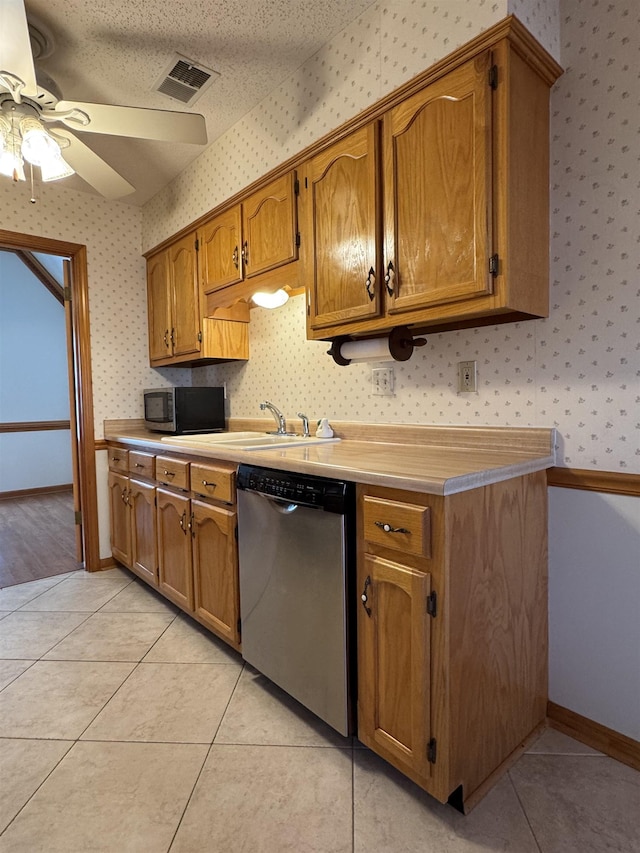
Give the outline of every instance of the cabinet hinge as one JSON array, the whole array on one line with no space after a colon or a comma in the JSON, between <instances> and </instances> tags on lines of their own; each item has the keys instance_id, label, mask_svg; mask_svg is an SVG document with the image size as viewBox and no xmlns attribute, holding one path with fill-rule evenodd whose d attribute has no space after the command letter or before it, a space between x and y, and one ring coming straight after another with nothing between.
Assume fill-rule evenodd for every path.
<instances>
[{"instance_id":1,"label":"cabinet hinge","mask_svg":"<svg viewBox=\"0 0 640 853\"><path fill-rule=\"evenodd\" d=\"M296 234L295 243L296 247L299 247L301 242L301 236L299 230Z\"/></svg>"},{"instance_id":2,"label":"cabinet hinge","mask_svg":"<svg viewBox=\"0 0 640 853\"><path fill-rule=\"evenodd\" d=\"M196 236L195 243L195 251L198 252L199 250L199 240Z\"/></svg>"},{"instance_id":3,"label":"cabinet hinge","mask_svg":"<svg viewBox=\"0 0 640 853\"><path fill-rule=\"evenodd\" d=\"M427 614L435 618L437 614L437 594L435 591L431 591L427 597L426 608Z\"/></svg>"},{"instance_id":4,"label":"cabinet hinge","mask_svg":"<svg viewBox=\"0 0 640 853\"><path fill-rule=\"evenodd\" d=\"M300 191L300 184L298 179L295 179L294 184L294 193L296 196L299 195Z\"/></svg>"},{"instance_id":5,"label":"cabinet hinge","mask_svg":"<svg viewBox=\"0 0 640 853\"><path fill-rule=\"evenodd\" d=\"M66 285L63 289L63 295L64 301L68 302L72 301L72 294L71 287L67 286Z\"/></svg>"},{"instance_id":6,"label":"cabinet hinge","mask_svg":"<svg viewBox=\"0 0 640 853\"><path fill-rule=\"evenodd\" d=\"M498 83L498 67L494 63L489 70L489 82L490 88L496 90Z\"/></svg>"},{"instance_id":7,"label":"cabinet hinge","mask_svg":"<svg viewBox=\"0 0 640 853\"><path fill-rule=\"evenodd\" d=\"M429 763L435 764L437 755L437 742L435 738L431 738L427 745L427 758Z\"/></svg>"},{"instance_id":8,"label":"cabinet hinge","mask_svg":"<svg viewBox=\"0 0 640 853\"><path fill-rule=\"evenodd\" d=\"M82 525L83 521L82 520L82 512L80 511L75 511L74 514L74 521L75 525Z\"/></svg>"},{"instance_id":9,"label":"cabinet hinge","mask_svg":"<svg viewBox=\"0 0 640 853\"><path fill-rule=\"evenodd\" d=\"M499 267L499 258L498 254L495 254L490 257L489 262L489 271L490 275L494 276L494 277L498 275Z\"/></svg>"},{"instance_id":10,"label":"cabinet hinge","mask_svg":"<svg viewBox=\"0 0 640 853\"><path fill-rule=\"evenodd\" d=\"M201 343L203 338L201 329L200 331L199 329L197 336L197 340Z\"/></svg>"}]
</instances>

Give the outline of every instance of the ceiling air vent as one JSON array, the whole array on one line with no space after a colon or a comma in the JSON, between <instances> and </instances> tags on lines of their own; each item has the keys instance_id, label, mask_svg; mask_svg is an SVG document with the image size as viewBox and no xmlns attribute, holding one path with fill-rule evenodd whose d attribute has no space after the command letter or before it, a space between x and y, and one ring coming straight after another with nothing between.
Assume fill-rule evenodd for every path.
<instances>
[{"instance_id":1,"label":"ceiling air vent","mask_svg":"<svg viewBox=\"0 0 640 853\"><path fill-rule=\"evenodd\" d=\"M163 94L186 105L192 105L209 86L220 76L218 72L195 63L191 60L176 53L170 63L154 85L153 90Z\"/></svg>"}]
</instances>

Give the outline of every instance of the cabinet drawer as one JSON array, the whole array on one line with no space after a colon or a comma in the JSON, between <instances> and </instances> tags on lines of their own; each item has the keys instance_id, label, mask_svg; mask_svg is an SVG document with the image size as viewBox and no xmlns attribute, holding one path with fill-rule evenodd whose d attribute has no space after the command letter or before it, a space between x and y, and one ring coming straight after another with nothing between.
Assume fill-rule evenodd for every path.
<instances>
[{"instance_id":1,"label":"cabinet drawer","mask_svg":"<svg viewBox=\"0 0 640 853\"><path fill-rule=\"evenodd\" d=\"M129 456L128 469L131 474L151 479L155 478L155 457L153 454L129 451Z\"/></svg>"},{"instance_id":2,"label":"cabinet drawer","mask_svg":"<svg viewBox=\"0 0 640 853\"><path fill-rule=\"evenodd\" d=\"M128 461L129 451L118 448L110 448L108 450L108 460L109 468L112 470L124 473L128 473Z\"/></svg>"},{"instance_id":3,"label":"cabinet drawer","mask_svg":"<svg viewBox=\"0 0 640 853\"><path fill-rule=\"evenodd\" d=\"M223 467L191 463L191 490L199 495L206 496L229 503L235 502L235 467L229 469Z\"/></svg>"},{"instance_id":4,"label":"cabinet drawer","mask_svg":"<svg viewBox=\"0 0 640 853\"><path fill-rule=\"evenodd\" d=\"M189 490L189 463L184 461L168 457L157 456L156 459L156 477L157 481L180 489Z\"/></svg>"},{"instance_id":5,"label":"cabinet drawer","mask_svg":"<svg viewBox=\"0 0 640 853\"><path fill-rule=\"evenodd\" d=\"M363 503L363 527L364 537L368 542L414 555L427 557L431 557L431 537L430 508L422 506L365 496Z\"/></svg>"}]
</instances>

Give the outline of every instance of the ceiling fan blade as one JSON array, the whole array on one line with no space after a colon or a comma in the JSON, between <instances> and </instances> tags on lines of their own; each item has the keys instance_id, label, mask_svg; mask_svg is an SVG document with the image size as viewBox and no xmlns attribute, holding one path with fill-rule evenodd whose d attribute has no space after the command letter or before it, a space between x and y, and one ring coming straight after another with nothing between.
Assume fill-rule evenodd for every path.
<instances>
[{"instance_id":1,"label":"ceiling fan blade","mask_svg":"<svg viewBox=\"0 0 640 853\"><path fill-rule=\"evenodd\" d=\"M130 184L110 166L87 146L67 130L56 129L55 136L67 139L70 144L62 149L62 156L78 175L108 199L116 199L135 191L135 187Z\"/></svg>"},{"instance_id":2,"label":"ceiling fan blade","mask_svg":"<svg viewBox=\"0 0 640 853\"><path fill-rule=\"evenodd\" d=\"M37 96L37 86L30 39L24 3L20 0L0 0L0 77L12 93L13 99L20 103L20 95Z\"/></svg>"},{"instance_id":3,"label":"ceiling fan blade","mask_svg":"<svg viewBox=\"0 0 640 853\"><path fill-rule=\"evenodd\" d=\"M51 120L58 114L57 120L76 131L80 131L161 141L190 143L203 145L207 143L206 123L202 115L192 113L67 101L62 100L58 102L53 110L42 117Z\"/></svg>"}]
</instances>

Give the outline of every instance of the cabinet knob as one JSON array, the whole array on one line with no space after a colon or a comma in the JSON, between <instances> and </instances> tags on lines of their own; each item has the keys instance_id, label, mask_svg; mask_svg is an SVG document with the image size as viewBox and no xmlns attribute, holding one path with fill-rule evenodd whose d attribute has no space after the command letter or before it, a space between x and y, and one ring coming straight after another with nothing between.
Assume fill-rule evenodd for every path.
<instances>
[{"instance_id":1,"label":"cabinet knob","mask_svg":"<svg viewBox=\"0 0 640 853\"><path fill-rule=\"evenodd\" d=\"M368 274L365 284L366 290L369 297L370 301L373 301L375 297L375 272L372 266Z\"/></svg>"},{"instance_id":2,"label":"cabinet knob","mask_svg":"<svg viewBox=\"0 0 640 853\"><path fill-rule=\"evenodd\" d=\"M394 295L395 270L392 262L390 261L387 266L387 271L384 278L387 291L390 297Z\"/></svg>"},{"instance_id":3,"label":"cabinet knob","mask_svg":"<svg viewBox=\"0 0 640 853\"><path fill-rule=\"evenodd\" d=\"M409 534L412 532L406 528L398 527L394 527L387 523L379 521L374 521L375 525L380 528L387 533L396 533Z\"/></svg>"},{"instance_id":4,"label":"cabinet knob","mask_svg":"<svg viewBox=\"0 0 640 853\"><path fill-rule=\"evenodd\" d=\"M370 618L372 614L372 610L367 604L368 600L367 589L372 584L370 576L367 576L361 596L361 600L365 611Z\"/></svg>"}]
</instances>

